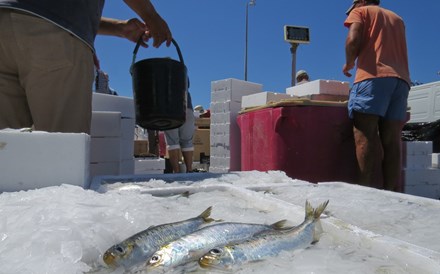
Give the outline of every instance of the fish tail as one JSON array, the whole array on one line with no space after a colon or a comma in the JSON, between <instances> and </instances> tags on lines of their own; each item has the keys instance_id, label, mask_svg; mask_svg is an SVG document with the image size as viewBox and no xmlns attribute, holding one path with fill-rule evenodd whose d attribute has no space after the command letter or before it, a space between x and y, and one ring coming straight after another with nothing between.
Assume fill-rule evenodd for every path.
<instances>
[{"instance_id":1,"label":"fish tail","mask_svg":"<svg viewBox=\"0 0 440 274\"><path fill-rule=\"evenodd\" d=\"M212 206L209 207L198 216L198 217L203 219L205 223L209 223L215 221L216 221L216 220L210 217L211 212L212 210Z\"/></svg>"},{"instance_id":2,"label":"fish tail","mask_svg":"<svg viewBox=\"0 0 440 274\"><path fill-rule=\"evenodd\" d=\"M313 236L312 244L313 244L319 241L319 238L323 231L322 226L320 220L320 215L322 214L329 202L329 200L327 200L316 208L315 210L307 200L306 203L306 215L305 219L316 223L315 224L313 231Z\"/></svg>"},{"instance_id":3,"label":"fish tail","mask_svg":"<svg viewBox=\"0 0 440 274\"><path fill-rule=\"evenodd\" d=\"M329 200L327 200L327 201L318 206L315 210L308 201L306 201L305 210L306 214L305 219L308 220L312 220L314 221L319 219L321 214L322 214L329 202Z\"/></svg>"}]
</instances>

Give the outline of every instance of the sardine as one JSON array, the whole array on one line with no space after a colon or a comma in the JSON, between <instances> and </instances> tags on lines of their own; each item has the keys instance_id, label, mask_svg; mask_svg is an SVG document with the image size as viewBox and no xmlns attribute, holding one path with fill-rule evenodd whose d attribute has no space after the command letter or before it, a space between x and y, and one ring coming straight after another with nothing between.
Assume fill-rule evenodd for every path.
<instances>
[{"instance_id":1,"label":"sardine","mask_svg":"<svg viewBox=\"0 0 440 274\"><path fill-rule=\"evenodd\" d=\"M271 225L228 222L216 224L204 227L195 232L182 237L163 246L153 255L146 265L147 270L166 270L192 261L196 261L204 254L214 247L244 240L251 237L257 233L268 230L274 230L281 229L284 227L286 220L281 220Z\"/></svg>"},{"instance_id":2,"label":"sardine","mask_svg":"<svg viewBox=\"0 0 440 274\"><path fill-rule=\"evenodd\" d=\"M103 258L104 262L109 266L115 268L122 266L126 269L128 269L140 263L143 263L150 258L159 247L169 242L177 239L185 235L193 232L200 228L201 225L214 221L214 219L210 218L212 207L209 207L198 216L190 219L178 222L164 224L150 227L126 239L120 243L112 246L104 253Z\"/></svg>"},{"instance_id":3,"label":"sardine","mask_svg":"<svg viewBox=\"0 0 440 274\"><path fill-rule=\"evenodd\" d=\"M199 265L203 268L231 269L245 263L262 260L265 258L277 256L280 252L305 248L319 240L316 225L319 222L320 216L328 204L329 200L323 203L315 209L306 200L305 211L305 220L299 226L292 228L274 231L267 231L260 233L249 239L240 243L213 248L206 254L199 259Z\"/></svg>"}]
</instances>

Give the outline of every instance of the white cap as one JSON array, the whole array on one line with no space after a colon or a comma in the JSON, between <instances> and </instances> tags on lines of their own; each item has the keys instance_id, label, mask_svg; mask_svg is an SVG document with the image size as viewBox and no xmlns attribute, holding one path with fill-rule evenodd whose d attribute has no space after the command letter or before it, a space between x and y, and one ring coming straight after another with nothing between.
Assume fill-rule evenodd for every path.
<instances>
[{"instance_id":1,"label":"white cap","mask_svg":"<svg viewBox=\"0 0 440 274\"><path fill-rule=\"evenodd\" d=\"M307 75L307 72L304 70L299 70L298 72L297 70L296 77L297 78L302 75Z\"/></svg>"},{"instance_id":2,"label":"white cap","mask_svg":"<svg viewBox=\"0 0 440 274\"><path fill-rule=\"evenodd\" d=\"M194 107L194 111L203 112L204 110L203 106L202 105L198 105Z\"/></svg>"}]
</instances>

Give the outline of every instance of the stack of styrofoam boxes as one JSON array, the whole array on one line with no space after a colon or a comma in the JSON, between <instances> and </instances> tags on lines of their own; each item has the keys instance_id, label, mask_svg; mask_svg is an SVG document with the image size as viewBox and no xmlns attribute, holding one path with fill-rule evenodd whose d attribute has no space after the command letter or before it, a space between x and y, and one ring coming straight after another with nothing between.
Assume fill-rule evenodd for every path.
<instances>
[{"instance_id":1,"label":"stack of styrofoam boxes","mask_svg":"<svg viewBox=\"0 0 440 274\"><path fill-rule=\"evenodd\" d=\"M76 185L85 188L89 188L89 167L90 145L90 135L83 133L51 133L38 131L30 132L21 132L18 130L0 130L0 193L33 189L64 184Z\"/></svg>"},{"instance_id":2,"label":"stack of styrofoam boxes","mask_svg":"<svg viewBox=\"0 0 440 274\"><path fill-rule=\"evenodd\" d=\"M245 81L230 78L211 82L211 103L210 108L211 114L210 137L210 162L209 171L215 173L225 173L231 171L241 171L241 144L240 131L236 119L241 107L242 97L246 95L262 92L262 85Z\"/></svg>"},{"instance_id":3,"label":"stack of styrofoam boxes","mask_svg":"<svg viewBox=\"0 0 440 274\"><path fill-rule=\"evenodd\" d=\"M318 79L320 80L316 80L287 88L285 93L295 96L304 96L318 94L320 94L346 96L349 94L349 82L344 82L333 80L324 80Z\"/></svg>"},{"instance_id":4,"label":"stack of styrofoam boxes","mask_svg":"<svg viewBox=\"0 0 440 274\"><path fill-rule=\"evenodd\" d=\"M149 158L145 157L147 158L136 158L135 161L135 174L160 174L164 173L165 167L165 159L159 157L155 158L151 157Z\"/></svg>"},{"instance_id":5,"label":"stack of styrofoam boxes","mask_svg":"<svg viewBox=\"0 0 440 274\"><path fill-rule=\"evenodd\" d=\"M408 194L425 197L427 198L440 199L440 171L438 163L439 157L439 153L433 153L432 145L432 141L413 141L409 142L403 142L403 155L404 177L404 192Z\"/></svg>"},{"instance_id":6,"label":"stack of styrofoam boxes","mask_svg":"<svg viewBox=\"0 0 440 274\"><path fill-rule=\"evenodd\" d=\"M134 174L134 144L135 118L134 103L132 98L98 93L93 93L92 108L91 142L90 171L90 176L107 175L115 175Z\"/></svg>"},{"instance_id":7,"label":"stack of styrofoam boxes","mask_svg":"<svg viewBox=\"0 0 440 274\"><path fill-rule=\"evenodd\" d=\"M284 99L291 99L292 95L284 93L266 92L259 92L261 93L250 94L252 95L247 95L242 97L242 102L241 106L243 109L248 108L256 107L265 105L271 102L276 102L280 101Z\"/></svg>"}]
</instances>

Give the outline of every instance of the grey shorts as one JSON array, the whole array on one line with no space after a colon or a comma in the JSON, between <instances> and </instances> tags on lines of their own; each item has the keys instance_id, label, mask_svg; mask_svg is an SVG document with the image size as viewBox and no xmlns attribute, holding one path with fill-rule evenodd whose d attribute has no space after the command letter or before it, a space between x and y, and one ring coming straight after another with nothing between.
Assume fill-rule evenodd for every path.
<instances>
[{"instance_id":1,"label":"grey shorts","mask_svg":"<svg viewBox=\"0 0 440 274\"><path fill-rule=\"evenodd\" d=\"M187 108L186 113L186 120L184 124L180 127L175 129L164 131L166 141L167 145L167 149L170 150L181 149L181 151L194 151L193 142L193 138L195 127L194 122L195 124L195 119L194 115L193 110Z\"/></svg>"}]
</instances>

